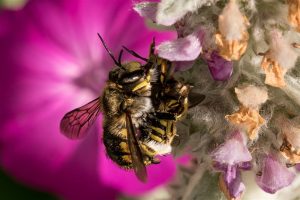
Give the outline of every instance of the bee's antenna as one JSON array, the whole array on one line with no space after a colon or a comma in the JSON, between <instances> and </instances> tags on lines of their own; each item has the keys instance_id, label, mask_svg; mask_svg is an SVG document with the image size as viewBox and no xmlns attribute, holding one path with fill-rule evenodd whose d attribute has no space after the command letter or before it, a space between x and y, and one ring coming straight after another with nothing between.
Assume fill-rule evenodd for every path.
<instances>
[{"instance_id":1,"label":"bee's antenna","mask_svg":"<svg viewBox=\"0 0 300 200\"><path fill-rule=\"evenodd\" d=\"M108 48L104 40L99 33L97 33L104 47L110 56L113 60L116 65L121 68L124 69L124 68L121 64L121 63L117 61L112 53ZM121 51L120 54L122 55Z\"/></svg>"},{"instance_id":2,"label":"bee's antenna","mask_svg":"<svg viewBox=\"0 0 300 200\"><path fill-rule=\"evenodd\" d=\"M146 62L149 60L141 56L132 50L131 50L124 46L122 46L125 50L134 56L141 59L142 60L146 61Z\"/></svg>"},{"instance_id":3,"label":"bee's antenna","mask_svg":"<svg viewBox=\"0 0 300 200\"><path fill-rule=\"evenodd\" d=\"M122 58L123 50L121 50L119 54L118 61L118 63L122 66L121 62Z\"/></svg>"},{"instance_id":4,"label":"bee's antenna","mask_svg":"<svg viewBox=\"0 0 300 200\"><path fill-rule=\"evenodd\" d=\"M155 45L155 38L154 36L150 47L150 57L153 53L154 55Z\"/></svg>"}]
</instances>

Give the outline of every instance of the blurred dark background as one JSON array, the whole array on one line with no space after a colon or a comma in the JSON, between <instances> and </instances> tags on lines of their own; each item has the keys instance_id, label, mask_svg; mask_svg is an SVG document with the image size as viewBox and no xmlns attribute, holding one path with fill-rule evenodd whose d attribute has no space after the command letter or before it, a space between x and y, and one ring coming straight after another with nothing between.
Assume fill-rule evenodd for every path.
<instances>
[{"instance_id":1,"label":"blurred dark background","mask_svg":"<svg viewBox=\"0 0 300 200\"><path fill-rule=\"evenodd\" d=\"M27 187L17 182L5 174L5 173L1 168L0 170L0 199L3 200L54 200L59 199L52 196L49 194L38 191L35 190Z\"/></svg>"}]
</instances>

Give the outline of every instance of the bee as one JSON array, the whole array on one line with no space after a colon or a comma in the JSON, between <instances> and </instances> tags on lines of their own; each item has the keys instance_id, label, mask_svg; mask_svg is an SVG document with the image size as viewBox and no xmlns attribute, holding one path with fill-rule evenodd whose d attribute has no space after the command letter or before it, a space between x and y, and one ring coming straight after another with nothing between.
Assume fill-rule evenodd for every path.
<instances>
[{"instance_id":1,"label":"bee","mask_svg":"<svg viewBox=\"0 0 300 200\"><path fill-rule=\"evenodd\" d=\"M108 80L101 96L88 103L65 114L60 123L61 132L68 137L72 139L83 138L87 133L87 131L95 121L98 115L102 112L104 116L103 121L103 140L108 157L121 167L125 169L133 169L139 180L146 182L147 178L146 166L152 164L157 164L161 161L155 156L167 154L171 152L171 144L176 134L176 121L181 119L185 114L188 108L188 96L190 87L178 81L172 77L172 63L155 55L154 50L155 44L154 40L150 47L150 55L148 59L142 57L133 51L123 47L128 52L138 58L147 62L143 66L140 62L133 61L122 64L121 61L123 50L121 50L117 60L108 48L100 34L98 35L104 47L115 63L115 68L110 71Z\"/></svg>"},{"instance_id":2,"label":"bee","mask_svg":"<svg viewBox=\"0 0 300 200\"><path fill-rule=\"evenodd\" d=\"M162 155L170 153L172 148L171 145L174 138L177 135L176 130L176 121L180 120L186 113L188 109L188 95L190 90L190 86L182 83L173 78L168 71L170 71L171 67L171 63L167 60L156 57L155 63L158 63L160 67L158 71L160 75L159 81L152 84L153 89L152 92L152 99L153 105L155 112L148 114L146 120L140 127L141 135L140 140L149 147L155 150L156 155Z\"/></svg>"}]
</instances>

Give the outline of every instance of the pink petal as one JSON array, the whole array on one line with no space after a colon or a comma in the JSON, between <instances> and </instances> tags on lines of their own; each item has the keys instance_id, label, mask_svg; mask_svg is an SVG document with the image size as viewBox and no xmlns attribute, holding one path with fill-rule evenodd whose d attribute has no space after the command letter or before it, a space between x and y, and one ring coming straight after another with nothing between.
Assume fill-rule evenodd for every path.
<instances>
[{"instance_id":1,"label":"pink petal","mask_svg":"<svg viewBox=\"0 0 300 200\"><path fill-rule=\"evenodd\" d=\"M300 171L300 164L297 164L295 167L298 172Z\"/></svg>"},{"instance_id":2,"label":"pink petal","mask_svg":"<svg viewBox=\"0 0 300 200\"><path fill-rule=\"evenodd\" d=\"M199 55L202 49L201 44L199 39L196 35L192 34L183 38L179 38L175 40L164 42L160 44L160 45L156 47L157 52L160 57L167 59L171 61L188 61L195 60Z\"/></svg>"},{"instance_id":3,"label":"pink petal","mask_svg":"<svg viewBox=\"0 0 300 200\"><path fill-rule=\"evenodd\" d=\"M230 61L228 61L223 58L215 51L213 51L210 56L207 60L208 67L211 74L214 80L219 81L225 81L229 80L232 74L233 70L233 63Z\"/></svg>"},{"instance_id":4,"label":"pink petal","mask_svg":"<svg viewBox=\"0 0 300 200\"><path fill-rule=\"evenodd\" d=\"M241 172L235 167L237 166L232 166L227 168L229 169L225 172L224 171L221 178L224 180L222 180L225 184L226 188L221 188L223 189L229 194L231 198L235 199L239 199L245 190L245 186L242 182L241 177Z\"/></svg>"},{"instance_id":5,"label":"pink petal","mask_svg":"<svg viewBox=\"0 0 300 200\"><path fill-rule=\"evenodd\" d=\"M156 2L142 2L135 4L133 9L141 16L149 19L155 22L156 20L156 15L158 3Z\"/></svg>"},{"instance_id":6,"label":"pink petal","mask_svg":"<svg viewBox=\"0 0 300 200\"><path fill-rule=\"evenodd\" d=\"M257 183L264 191L272 194L285 187L290 185L293 181L295 177L295 174L288 170L286 166L279 162L275 155L269 155L264 158L261 169L262 175L256 177L256 181Z\"/></svg>"},{"instance_id":7,"label":"pink petal","mask_svg":"<svg viewBox=\"0 0 300 200\"><path fill-rule=\"evenodd\" d=\"M245 186L241 181L241 175L240 171L238 171L235 179L228 183L229 192L232 198L233 196L236 199L240 198L243 193L245 190L246 189Z\"/></svg>"},{"instance_id":8,"label":"pink petal","mask_svg":"<svg viewBox=\"0 0 300 200\"><path fill-rule=\"evenodd\" d=\"M212 157L215 162L222 163L230 165L233 165L245 162L251 161L252 157L244 141L243 135L238 131L235 131L229 139L225 141L225 143L221 145L211 153Z\"/></svg>"},{"instance_id":9,"label":"pink petal","mask_svg":"<svg viewBox=\"0 0 300 200\"><path fill-rule=\"evenodd\" d=\"M174 68L181 71L184 71L189 69L193 66L194 62L195 61L174 61L173 64Z\"/></svg>"}]
</instances>

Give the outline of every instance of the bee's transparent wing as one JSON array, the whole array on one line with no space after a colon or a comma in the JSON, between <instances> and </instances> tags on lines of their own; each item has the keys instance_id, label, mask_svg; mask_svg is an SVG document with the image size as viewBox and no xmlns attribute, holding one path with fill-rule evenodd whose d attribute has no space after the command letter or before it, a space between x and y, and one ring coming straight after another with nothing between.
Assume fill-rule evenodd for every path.
<instances>
[{"instance_id":1,"label":"bee's transparent wing","mask_svg":"<svg viewBox=\"0 0 300 200\"><path fill-rule=\"evenodd\" d=\"M196 106L202 102L206 98L205 95L204 95L200 93L198 93L192 90L189 94L188 97L188 102L189 108L192 108Z\"/></svg>"},{"instance_id":2,"label":"bee's transparent wing","mask_svg":"<svg viewBox=\"0 0 300 200\"><path fill-rule=\"evenodd\" d=\"M143 181L141 182L146 182L147 180L147 173L146 168L143 161L143 156L137 139L130 114L126 114L126 123L128 135L127 136L128 144L131 155L133 167L135 173L139 180Z\"/></svg>"},{"instance_id":3,"label":"bee's transparent wing","mask_svg":"<svg viewBox=\"0 0 300 200\"><path fill-rule=\"evenodd\" d=\"M65 114L60 123L60 129L63 134L72 139L76 139L81 138L86 135L87 131L95 121L100 112L101 105L100 96L92 101L81 107L75 109Z\"/></svg>"}]
</instances>

